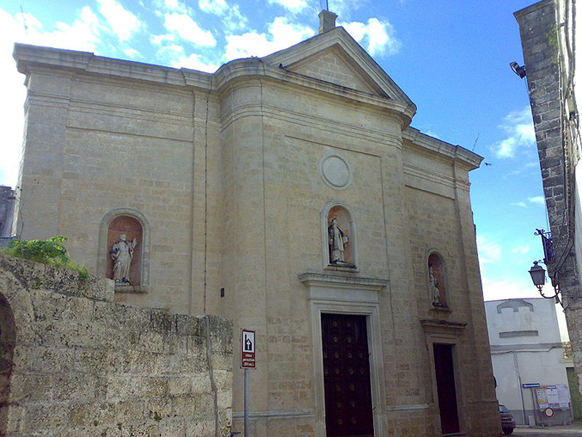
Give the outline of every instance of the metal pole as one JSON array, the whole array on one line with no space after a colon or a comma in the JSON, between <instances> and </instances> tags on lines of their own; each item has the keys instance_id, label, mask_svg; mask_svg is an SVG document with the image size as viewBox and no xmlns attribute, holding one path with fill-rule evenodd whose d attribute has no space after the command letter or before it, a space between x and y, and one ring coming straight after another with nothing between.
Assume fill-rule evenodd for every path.
<instances>
[{"instance_id":1,"label":"metal pole","mask_svg":"<svg viewBox=\"0 0 582 437\"><path fill-rule=\"evenodd\" d=\"M246 367L244 370L244 437L248 437L248 424L249 414L248 410L249 404L248 381L248 370Z\"/></svg>"}]
</instances>

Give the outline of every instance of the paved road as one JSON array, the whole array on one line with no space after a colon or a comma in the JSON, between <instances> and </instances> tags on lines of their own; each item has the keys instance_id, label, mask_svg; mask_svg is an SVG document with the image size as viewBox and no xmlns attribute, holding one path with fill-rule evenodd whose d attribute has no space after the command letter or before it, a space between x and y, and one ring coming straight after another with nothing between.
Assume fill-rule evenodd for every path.
<instances>
[{"instance_id":1,"label":"paved road","mask_svg":"<svg viewBox=\"0 0 582 437\"><path fill-rule=\"evenodd\" d=\"M515 428L513 435L521 437L572 437L577 436L582 437L582 425L574 425L570 426L563 426L543 428Z\"/></svg>"}]
</instances>

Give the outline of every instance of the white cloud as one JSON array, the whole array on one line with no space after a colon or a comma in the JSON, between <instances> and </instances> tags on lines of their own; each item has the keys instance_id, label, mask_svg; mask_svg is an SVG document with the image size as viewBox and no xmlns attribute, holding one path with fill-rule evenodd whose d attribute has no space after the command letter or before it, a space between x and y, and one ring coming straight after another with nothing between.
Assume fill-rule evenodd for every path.
<instances>
[{"instance_id":1,"label":"white cloud","mask_svg":"<svg viewBox=\"0 0 582 437\"><path fill-rule=\"evenodd\" d=\"M299 24L292 24L284 17L278 17L269 25L269 36L263 33L253 32L248 32L242 35L235 35L227 36L227 45L224 59L229 60L253 56L264 56L283 49L298 43L314 35L314 31L310 27Z\"/></svg>"},{"instance_id":2,"label":"white cloud","mask_svg":"<svg viewBox=\"0 0 582 437\"><path fill-rule=\"evenodd\" d=\"M212 47L216 45L216 40L210 31L204 30L188 15L174 12L173 13L165 14L164 18L165 18L164 24L167 30L177 35L183 39L198 46L208 47Z\"/></svg>"},{"instance_id":3,"label":"white cloud","mask_svg":"<svg viewBox=\"0 0 582 437\"><path fill-rule=\"evenodd\" d=\"M100 7L100 12L105 18L116 36L123 42L131 38L134 34L146 26L131 12L127 10L120 4L113 0L98 0Z\"/></svg>"},{"instance_id":4,"label":"white cloud","mask_svg":"<svg viewBox=\"0 0 582 437\"><path fill-rule=\"evenodd\" d=\"M529 197L528 200L531 203L539 205L545 206L545 197L543 196L536 196L532 197Z\"/></svg>"},{"instance_id":5,"label":"white cloud","mask_svg":"<svg viewBox=\"0 0 582 437\"><path fill-rule=\"evenodd\" d=\"M177 59L171 63L171 66L175 68L180 68L182 67L206 72L211 73L215 72L219 66L210 62L206 61L203 57L197 54L192 54L188 56L183 56Z\"/></svg>"},{"instance_id":6,"label":"white cloud","mask_svg":"<svg viewBox=\"0 0 582 437\"><path fill-rule=\"evenodd\" d=\"M3 126L2 133L3 138L0 142L0 184L15 187L17 181L19 158L20 160L23 126L23 104L25 97L24 76L17 72L14 62L0 62L0 80L3 86L2 95L0 102L0 117ZM22 22L0 8L0 60L10 60L15 38L19 40L24 32ZM31 20L27 20L27 25L32 26Z\"/></svg>"},{"instance_id":7,"label":"white cloud","mask_svg":"<svg viewBox=\"0 0 582 437\"><path fill-rule=\"evenodd\" d=\"M138 55L139 57L139 52L136 50L132 48L127 48L129 49L124 50L124 52L127 56L131 58L136 58Z\"/></svg>"},{"instance_id":8,"label":"white cloud","mask_svg":"<svg viewBox=\"0 0 582 437\"><path fill-rule=\"evenodd\" d=\"M519 246L511 249L512 253L521 254L526 254L530 251L530 247L527 245L522 245L524 246Z\"/></svg>"},{"instance_id":9,"label":"white cloud","mask_svg":"<svg viewBox=\"0 0 582 437\"><path fill-rule=\"evenodd\" d=\"M401 42L395 36L395 30L388 20L380 20L376 18L370 18L367 23L356 22L352 22L342 25L358 43L365 45L369 54L373 56L386 54L390 55L398 53L401 47Z\"/></svg>"},{"instance_id":10,"label":"white cloud","mask_svg":"<svg viewBox=\"0 0 582 437\"><path fill-rule=\"evenodd\" d=\"M348 20L352 12L357 10L363 7L365 8L369 0L361 0L357 1L351 0L331 0L329 6L329 10L337 14L340 19ZM325 0L320 0L320 4L323 8L325 5Z\"/></svg>"},{"instance_id":11,"label":"white cloud","mask_svg":"<svg viewBox=\"0 0 582 437\"><path fill-rule=\"evenodd\" d=\"M514 206L518 206L520 207L527 208L527 204L525 202L521 201L513 203L510 205Z\"/></svg>"},{"instance_id":12,"label":"white cloud","mask_svg":"<svg viewBox=\"0 0 582 437\"><path fill-rule=\"evenodd\" d=\"M172 11L185 13L187 10L186 6L178 0L164 0L163 6L167 9L168 9Z\"/></svg>"},{"instance_id":13,"label":"white cloud","mask_svg":"<svg viewBox=\"0 0 582 437\"><path fill-rule=\"evenodd\" d=\"M484 276L482 277L483 293L485 301L513 298L528 298L539 297L539 294L534 286L524 285L524 283L506 280L498 281L489 280Z\"/></svg>"},{"instance_id":14,"label":"white cloud","mask_svg":"<svg viewBox=\"0 0 582 437\"><path fill-rule=\"evenodd\" d=\"M150 42L155 45L160 45L166 42L166 41L173 42L175 39L174 35L170 34L165 34L161 35L151 35L150 38Z\"/></svg>"},{"instance_id":15,"label":"white cloud","mask_svg":"<svg viewBox=\"0 0 582 437\"><path fill-rule=\"evenodd\" d=\"M227 43L225 55L225 59L229 60L254 56L263 56L271 52L270 48L273 42L269 42L266 35L255 32L248 32L241 35L232 35L226 37Z\"/></svg>"},{"instance_id":16,"label":"white cloud","mask_svg":"<svg viewBox=\"0 0 582 437\"><path fill-rule=\"evenodd\" d=\"M167 60L171 65L176 59L180 59L185 57L184 47L174 43L172 43L167 45L163 46L158 50L157 55L163 59Z\"/></svg>"},{"instance_id":17,"label":"white cloud","mask_svg":"<svg viewBox=\"0 0 582 437\"><path fill-rule=\"evenodd\" d=\"M492 241L487 238L483 236L477 236L477 245L479 257L480 262L485 264L495 262L500 258L502 253L502 249L501 245L494 241Z\"/></svg>"},{"instance_id":18,"label":"white cloud","mask_svg":"<svg viewBox=\"0 0 582 437\"><path fill-rule=\"evenodd\" d=\"M277 4L285 8L294 13L297 13L302 11L309 6L307 0L269 0L269 4Z\"/></svg>"},{"instance_id":19,"label":"white cloud","mask_svg":"<svg viewBox=\"0 0 582 437\"><path fill-rule=\"evenodd\" d=\"M19 36L13 37L12 41L18 41L30 44L75 50L97 52L96 46L100 42L101 28L98 16L88 7L84 7L81 11L78 19L75 19L72 25L61 22L57 22L55 25L57 29L50 32L46 32L43 27L42 23L30 14L25 14L26 23L29 30L25 33L20 32ZM20 22L23 18L22 14L16 14L16 17Z\"/></svg>"},{"instance_id":20,"label":"white cloud","mask_svg":"<svg viewBox=\"0 0 582 437\"><path fill-rule=\"evenodd\" d=\"M26 94L26 89L23 84L24 76L18 72L12 59L12 53L15 42L75 50L97 52L96 47L100 40L100 32L101 28L99 19L89 7L83 7L77 19L71 24L60 22L55 24L55 30L47 32L40 21L31 14L18 14L12 15L0 8L0 60L11 60L7 62L0 62L0 80L3 85L2 98L0 102L0 117L3 127L3 138L0 144L0 184L13 186L17 184L18 169L20 160L24 120L23 105Z\"/></svg>"},{"instance_id":21,"label":"white cloud","mask_svg":"<svg viewBox=\"0 0 582 437\"><path fill-rule=\"evenodd\" d=\"M222 17L221 26L227 34L246 29L248 20L241 14L239 5L230 5L224 0L199 0L199 6L200 10L206 13L213 14Z\"/></svg>"},{"instance_id":22,"label":"white cloud","mask_svg":"<svg viewBox=\"0 0 582 437\"><path fill-rule=\"evenodd\" d=\"M210 13L217 15L221 15L228 10L229 6L225 0L199 0L199 7L203 12Z\"/></svg>"},{"instance_id":23,"label":"white cloud","mask_svg":"<svg viewBox=\"0 0 582 437\"><path fill-rule=\"evenodd\" d=\"M492 145L491 149L498 158L513 158L519 148L532 146L536 144L535 137L535 132L531 116L530 108L527 107L520 111L513 111L505 117L504 121L499 127L507 132L508 137L503 140Z\"/></svg>"}]
</instances>

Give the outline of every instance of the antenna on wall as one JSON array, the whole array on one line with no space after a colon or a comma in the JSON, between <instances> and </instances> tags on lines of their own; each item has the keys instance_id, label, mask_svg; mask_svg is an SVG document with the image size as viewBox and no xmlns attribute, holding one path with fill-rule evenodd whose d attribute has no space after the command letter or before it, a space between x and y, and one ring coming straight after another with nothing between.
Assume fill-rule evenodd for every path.
<instances>
[{"instance_id":1,"label":"antenna on wall","mask_svg":"<svg viewBox=\"0 0 582 437\"><path fill-rule=\"evenodd\" d=\"M25 33L28 34L28 27L26 23L26 16L24 14L23 9L21 4L20 7L21 13L23 25L25 30Z\"/></svg>"},{"instance_id":2,"label":"antenna on wall","mask_svg":"<svg viewBox=\"0 0 582 437\"><path fill-rule=\"evenodd\" d=\"M327 0L320 0L320 5L322 9L322 10L326 10L329 11L329 1Z\"/></svg>"}]
</instances>

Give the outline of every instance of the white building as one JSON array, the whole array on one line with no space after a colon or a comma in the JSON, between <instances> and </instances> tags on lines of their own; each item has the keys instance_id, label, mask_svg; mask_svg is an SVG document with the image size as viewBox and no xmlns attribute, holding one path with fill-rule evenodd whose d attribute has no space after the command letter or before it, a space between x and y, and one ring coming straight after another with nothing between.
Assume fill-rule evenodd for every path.
<instances>
[{"instance_id":1,"label":"white building","mask_svg":"<svg viewBox=\"0 0 582 437\"><path fill-rule=\"evenodd\" d=\"M571 422L567 373L555 306L554 300L539 298L509 299L485 302L493 366L497 385L496 389L498 401L512 411L517 424L558 424Z\"/></svg>"}]
</instances>

